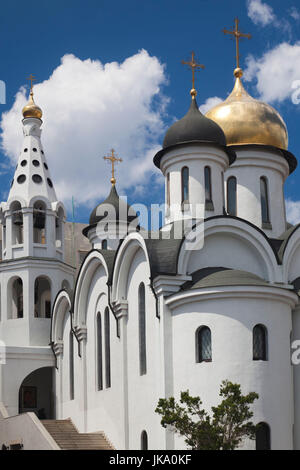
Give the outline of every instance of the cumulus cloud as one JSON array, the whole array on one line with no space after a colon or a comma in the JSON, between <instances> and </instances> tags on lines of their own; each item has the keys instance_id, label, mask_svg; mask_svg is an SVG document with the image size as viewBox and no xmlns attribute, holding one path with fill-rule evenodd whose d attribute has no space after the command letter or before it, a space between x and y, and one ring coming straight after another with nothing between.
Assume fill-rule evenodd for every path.
<instances>
[{"instance_id":1,"label":"cumulus cloud","mask_svg":"<svg viewBox=\"0 0 300 470\"><path fill-rule=\"evenodd\" d=\"M209 110L223 101L222 99L216 96L215 97L211 97L206 100L199 108L202 113L202 114L206 114Z\"/></svg>"},{"instance_id":2,"label":"cumulus cloud","mask_svg":"<svg viewBox=\"0 0 300 470\"><path fill-rule=\"evenodd\" d=\"M300 222L300 201L294 201L290 199L286 199L286 205L287 221L293 225L299 224Z\"/></svg>"},{"instance_id":3,"label":"cumulus cloud","mask_svg":"<svg viewBox=\"0 0 300 470\"><path fill-rule=\"evenodd\" d=\"M300 41L293 44L285 42L278 45L274 48L268 51L260 58L256 58L251 55L246 59L247 65L244 76L247 81L257 80L257 89L260 95L260 98L268 102L280 102L293 97L294 93L297 93L297 84L300 79Z\"/></svg>"},{"instance_id":4,"label":"cumulus cloud","mask_svg":"<svg viewBox=\"0 0 300 470\"><path fill-rule=\"evenodd\" d=\"M82 60L71 54L63 56L60 64L48 79L34 87L35 101L43 110L43 131L42 138L46 157L51 170L58 197L68 204L73 194L78 204L89 204L107 195L109 187L110 169L102 157L113 147L124 161L117 169L118 189L123 190L138 182L140 191L155 170L152 161L153 154L160 148L159 143L164 127L163 119L167 100L160 89L166 82L164 67L156 57L151 57L144 49L120 63L114 62L104 64L97 60ZM22 143L21 111L27 100L25 89L21 88L16 95L14 104L10 110L2 115L1 125L2 149L13 166L18 158Z\"/></svg>"},{"instance_id":5,"label":"cumulus cloud","mask_svg":"<svg viewBox=\"0 0 300 470\"><path fill-rule=\"evenodd\" d=\"M247 3L248 15L255 24L265 26L275 21L276 21L276 17L274 13L273 8L266 3L263 3L262 0L248 0Z\"/></svg>"}]
</instances>

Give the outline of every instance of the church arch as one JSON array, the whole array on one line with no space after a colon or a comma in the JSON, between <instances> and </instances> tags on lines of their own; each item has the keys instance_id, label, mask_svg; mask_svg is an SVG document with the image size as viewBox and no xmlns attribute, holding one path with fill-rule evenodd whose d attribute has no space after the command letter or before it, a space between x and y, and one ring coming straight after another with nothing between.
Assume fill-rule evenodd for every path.
<instances>
[{"instance_id":1,"label":"church arch","mask_svg":"<svg viewBox=\"0 0 300 470\"><path fill-rule=\"evenodd\" d=\"M263 361L267 361L268 359L268 333L267 329L264 325L260 324L257 324L253 329L253 360L256 361L260 360Z\"/></svg>"},{"instance_id":2,"label":"church arch","mask_svg":"<svg viewBox=\"0 0 300 470\"><path fill-rule=\"evenodd\" d=\"M51 342L54 344L63 343L64 328L66 317L70 315L70 313L72 306L71 300L68 293L63 290L58 293L54 302L51 323Z\"/></svg>"},{"instance_id":3,"label":"church arch","mask_svg":"<svg viewBox=\"0 0 300 470\"><path fill-rule=\"evenodd\" d=\"M50 279L46 276L43 275L36 278L34 288L34 316L37 318L51 318L51 283Z\"/></svg>"},{"instance_id":4,"label":"church arch","mask_svg":"<svg viewBox=\"0 0 300 470\"><path fill-rule=\"evenodd\" d=\"M23 227L23 216L21 204L19 201L15 201L11 204L12 220L12 241L11 239L12 246L22 244L24 240Z\"/></svg>"},{"instance_id":5,"label":"church arch","mask_svg":"<svg viewBox=\"0 0 300 470\"><path fill-rule=\"evenodd\" d=\"M212 360L212 337L210 328L207 326L200 326L196 331L196 361L197 363L206 362L211 362Z\"/></svg>"},{"instance_id":6,"label":"church arch","mask_svg":"<svg viewBox=\"0 0 300 470\"><path fill-rule=\"evenodd\" d=\"M42 201L36 201L33 206L33 242L39 244L46 244L46 204Z\"/></svg>"},{"instance_id":7,"label":"church arch","mask_svg":"<svg viewBox=\"0 0 300 470\"><path fill-rule=\"evenodd\" d=\"M24 314L23 309L23 282L21 277L14 276L10 279L8 283L7 294L7 319L18 319L23 318Z\"/></svg>"},{"instance_id":8,"label":"church arch","mask_svg":"<svg viewBox=\"0 0 300 470\"><path fill-rule=\"evenodd\" d=\"M54 409L55 401L53 377L54 371L54 367L41 367L28 374L22 381L19 388L19 413L33 412L41 419L54 419Z\"/></svg>"}]
</instances>

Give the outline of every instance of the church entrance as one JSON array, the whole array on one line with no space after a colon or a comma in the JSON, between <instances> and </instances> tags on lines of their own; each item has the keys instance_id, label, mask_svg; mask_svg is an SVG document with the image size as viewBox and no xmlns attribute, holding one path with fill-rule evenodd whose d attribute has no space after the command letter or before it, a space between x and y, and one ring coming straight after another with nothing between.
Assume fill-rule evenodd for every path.
<instances>
[{"instance_id":1,"label":"church entrance","mask_svg":"<svg viewBox=\"0 0 300 470\"><path fill-rule=\"evenodd\" d=\"M34 412L41 419L54 419L54 389L53 385L54 367L44 367L36 370L29 374L23 381L19 390L19 413Z\"/></svg>"}]
</instances>

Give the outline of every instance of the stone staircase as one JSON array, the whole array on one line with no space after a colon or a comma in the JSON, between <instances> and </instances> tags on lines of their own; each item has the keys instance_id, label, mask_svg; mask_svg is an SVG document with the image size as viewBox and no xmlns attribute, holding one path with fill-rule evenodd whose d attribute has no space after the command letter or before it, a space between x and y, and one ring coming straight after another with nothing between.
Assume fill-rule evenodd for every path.
<instances>
[{"instance_id":1,"label":"stone staircase","mask_svg":"<svg viewBox=\"0 0 300 470\"><path fill-rule=\"evenodd\" d=\"M95 433L79 433L71 419L65 419L63 420L41 420L41 422L49 433L59 446L61 450L113 450L114 448L108 440L103 432Z\"/></svg>"}]
</instances>

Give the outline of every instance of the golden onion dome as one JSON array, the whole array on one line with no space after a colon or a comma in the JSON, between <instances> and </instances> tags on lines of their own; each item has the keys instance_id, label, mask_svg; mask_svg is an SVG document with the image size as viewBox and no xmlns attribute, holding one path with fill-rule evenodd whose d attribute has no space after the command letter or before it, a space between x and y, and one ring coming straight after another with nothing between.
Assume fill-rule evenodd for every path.
<instances>
[{"instance_id":1,"label":"golden onion dome","mask_svg":"<svg viewBox=\"0 0 300 470\"><path fill-rule=\"evenodd\" d=\"M25 106L22 111L24 119L25 118L37 118L41 119L42 115L42 111L40 107L35 104L33 97L33 93L32 88L30 92L30 97L28 102Z\"/></svg>"},{"instance_id":2,"label":"golden onion dome","mask_svg":"<svg viewBox=\"0 0 300 470\"><path fill-rule=\"evenodd\" d=\"M216 122L224 131L228 145L239 145L248 144L271 145L286 150L288 146L288 134L286 125L279 113L271 106L255 99L248 94L244 88L241 79L243 74L242 69L238 68L233 72L236 78L235 86L233 90L226 100L213 108L206 113L206 116Z\"/></svg>"}]
</instances>

